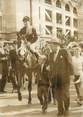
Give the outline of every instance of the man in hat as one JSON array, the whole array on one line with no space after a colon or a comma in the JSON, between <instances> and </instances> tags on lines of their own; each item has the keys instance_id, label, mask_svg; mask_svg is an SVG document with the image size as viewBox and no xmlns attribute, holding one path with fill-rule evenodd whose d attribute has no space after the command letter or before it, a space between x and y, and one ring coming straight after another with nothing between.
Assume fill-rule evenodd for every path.
<instances>
[{"instance_id":1,"label":"man in hat","mask_svg":"<svg viewBox=\"0 0 83 117\"><path fill-rule=\"evenodd\" d=\"M30 23L30 18L27 16L26 15L23 19L24 27L19 31L21 32L19 32L21 36L24 36L27 40L28 42L33 43L37 40L38 37L37 36L36 29L31 26Z\"/></svg>"}]
</instances>

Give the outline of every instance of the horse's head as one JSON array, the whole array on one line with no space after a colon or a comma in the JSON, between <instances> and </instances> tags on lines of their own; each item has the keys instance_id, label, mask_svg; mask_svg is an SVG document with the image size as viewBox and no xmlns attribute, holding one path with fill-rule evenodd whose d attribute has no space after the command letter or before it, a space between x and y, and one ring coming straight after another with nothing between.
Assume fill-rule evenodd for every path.
<instances>
[{"instance_id":1,"label":"horse's head","mask_svg":"<svg viewBox=\"0 0 83 117\"><path fill-rule=\"evenodd\" d=\"M47 59L48 58L44 55L39 55L38 59L38 63L41 65L45 63Z\"/></svg>"},{"instance_id":2,"label":"horse's head","mask_svg":"<svg viewBox=\"0 0 83 117\"><path fill-rule=\"evenodd\" d=\"M61 64L62 65L63 63L65 67L66 66L70 63L71 63L72 59L70 52L66 49L68 48L61 48L58 52L56 57L56 61L55 59L56 66L60 65Z\"/></svg>"},{"instance_id":3,"label":"horse's head","mask_svg":"<svg viewBox=\"0 0 83 117\"><path fill-rule=\"evenodd\" d=\"M26 49L25 44L24 46L24 41L22 39L21 42L19 49L18 47L18 54L22 57L24 57L27 50Z\"/></svg>"}]
</instances>

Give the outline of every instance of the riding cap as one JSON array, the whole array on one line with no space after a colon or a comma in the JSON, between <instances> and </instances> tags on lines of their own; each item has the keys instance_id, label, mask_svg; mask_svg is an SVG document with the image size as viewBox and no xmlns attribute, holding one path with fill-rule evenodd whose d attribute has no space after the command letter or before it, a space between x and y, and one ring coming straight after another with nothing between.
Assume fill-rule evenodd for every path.
<instances>
[{"instance_id":1,"label":"riding cap","mask_svg":"<svg viewBox=\"0 0 83 117\"><path fill-rule=\"evenodd\" d=\"M81 52L81 48L79 47L75 47L75 50Z\"/></svg>"},{"instance_id":2,"label":"riding cap","mask_svg":"<svg viewBox=\"0 0 83 117\"><path fill-rule=\"evenodd\" d=\"M27 16L26 15L23 19L23 23L25 21L30 21L30 18Z\"/></svg>"}]
</instances>

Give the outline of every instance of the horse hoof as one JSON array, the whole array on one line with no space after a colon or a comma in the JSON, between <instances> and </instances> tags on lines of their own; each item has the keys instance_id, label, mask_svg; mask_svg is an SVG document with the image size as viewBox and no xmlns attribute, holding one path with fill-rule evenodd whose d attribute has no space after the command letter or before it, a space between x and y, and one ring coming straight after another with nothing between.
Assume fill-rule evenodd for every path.
<instances>
[{"instance_id":1,"label":"horse hoof","mask_svg":"<svg viewBox=\"0 0 83 117\"><path fill-rule=\"evenodd\" d=\"M42 109L42 114L46 114L46 109Z\"/></svg>"},{"instance_id":2,"label":"horse hoof","mask_svg":"<svg viewBox=\"0 0 83 117\"><path fill-rule=\"evenodd\" d=\"M79 101L76 103L80 106L83 104L81 103L83 102Z\"/></svg>"},{"instance_id":3,"label":"horse hoof","mask_svg":"<svg viewBox=\"0 0 83 117\"><path fill-rule=\"evenodd\" d=\"M20 93L18 96L18 100L21 101L22 101L22 97Z\"/></svg>"},{"instance_id":4,"label":"horse hoof","mask_svg":"<svg viewBox=\"0 0 83 117\"><path fill-rule=\"evenodd\" d=\"M47 110L47 106L43 107L42 105L42 113L45 114L46 114Z\"/></svg>"},{"instance_id":5,"label":"horse hoof","mask_svg":"<svg viewBox=\"0 0 83 117\"><path fill-rule=\"evenodd\" d=\"M43 101L40 101L40 103L43 107Z\"/></svg>"},{"instance_id":6,"label":"horse hoof","mask_svg":"<svg viewBox=\"0 0 83 117\"><path fill-rule=\"evenodd\" d=\"M28 104L31 104L31 101L28 101Z\"/></svg>"}]
</instances>

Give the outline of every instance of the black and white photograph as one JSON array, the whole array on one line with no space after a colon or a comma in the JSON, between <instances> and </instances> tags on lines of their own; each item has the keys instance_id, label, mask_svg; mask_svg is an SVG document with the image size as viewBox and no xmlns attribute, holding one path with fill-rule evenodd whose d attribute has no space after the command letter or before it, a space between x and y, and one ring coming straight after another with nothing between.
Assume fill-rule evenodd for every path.
<instances>
[{"instance_id":1,"label":"black and white photograph","mask_svg":"<svg viewBox=\"0 0 83 117\"><path fill-rule=\"evenodd\" d=\"M83 0L0 0L0 117L83 117Z\"/></svg>"}]
</instances>

